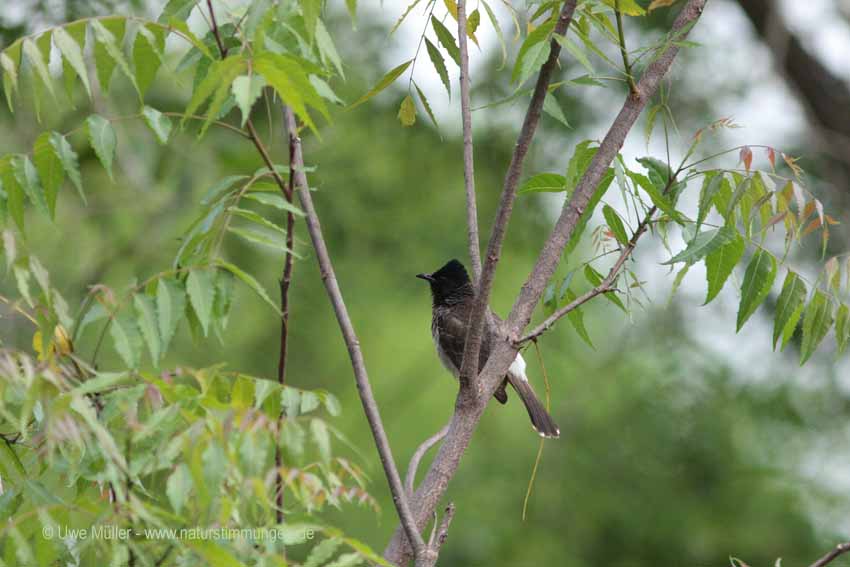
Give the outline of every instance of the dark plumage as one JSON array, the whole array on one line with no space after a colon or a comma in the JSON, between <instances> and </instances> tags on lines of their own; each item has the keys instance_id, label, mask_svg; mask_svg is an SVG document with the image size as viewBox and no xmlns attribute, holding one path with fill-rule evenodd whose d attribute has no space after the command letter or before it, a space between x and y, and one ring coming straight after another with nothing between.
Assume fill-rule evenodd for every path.
<instances>
[{"instance_id":1,"label":"dark plumage","mask_svg":"<svg viewBox=\"0 0 850 567\"><path fill-rule=\"evenodd\" d=\"M434 273L420 273L416 276L429 282L433 301L431 330L439 358L445 367L457 378L460 372L468 327L474 303L475 291L464 266L454 258ZM510 383L523 401L535 430L541 435L547 437L559 437L559 429L534 393L525 373L525 361L519 353L504 380L493 396L503 404L507 402L506 384ZM483 368L489 356L494 335L493 322L496 318L495 314L488 312L479 358L479 368Z\"/></svg>"}]
</instances>

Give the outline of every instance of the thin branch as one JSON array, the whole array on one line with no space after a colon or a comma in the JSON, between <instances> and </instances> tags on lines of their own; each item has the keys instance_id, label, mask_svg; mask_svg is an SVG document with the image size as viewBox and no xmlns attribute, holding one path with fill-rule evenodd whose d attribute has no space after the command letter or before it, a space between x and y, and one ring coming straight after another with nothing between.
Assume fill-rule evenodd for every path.
<instances>
[{"instance_id":1,"label":"thin branch","mask_svg":"<svg viewBox=\"0 0 850 567\"><path fill-rule=\"evenodd\" d=\"M841 555L850 551L850 542L839 544L828 553L813 563L810 567L824 567Z\"/></svg>"},{"instance_id":2,"label":"thin branch","mask_svg":"<svg viewBox=\"0 0 850 567\"><path fill-rule=\"evenodd\" d=\"M499 207L488 244L485 260L477 292L476 301L473 307L464 353L460 376L461 391L465 391L471 379L479 374L479 353L482 340L484 324L497 263L501 255L502 246L512 212L524 160L527 154L541 115L543 104L560 52L560 45L556 40L551 39L549 56L541 68L522 126L505 179ZM564 35L568 29L577 5L577 0L565 0L553 32L558 35Z\"/></svg>"},{"instance_id":3,"label":"thin branch","mask_svg":"<svg viewBox=\"0 0 850 567\"><path fill-rule=\"evenodd\" d=\"M407 537L413 544L414 553L417 557L424 552L426 545L417 527L400 478L372 391L358 339L352 324L337 281L310 192L305 173L300 139L297 134L297 129L295 116L291 108L286 107L285 112L286 127L290 134L290 143L293 149L291 163L295 173L294 186L297 190L306 218L307 227L319 264L321 275L349 353L358 391L389 485L394 503ZM267 160L267 165L274 170L271 163ZM249 123L249 131L253 130Z\"/></svg>"},{"instance_id":4,"label":"thin branch","mask_svg":"<svg viewBox=\"0 0 850 567\"><path fill-rule=\"evenodd\" d=\"M214 10L212 4L212 0L207 0L207 4L211 21L210 24L211 30L213 34L222 59L226 58L227 54L227 49L224 45L221 38Z\"/></svg>"},{"instance_id":5,"label":"thin branch","mask_svg":"<svg viewBox=\"0 0 850 567\"><path fill-rule=\"evenodd\" d=\"M679 49L670 41L655 61L648 66L637 86L638 94L629 96L564 210L540 255L537 264L521 290L505 329L499 330L518 337L529 321L534 310L560 259L562 251L609 165L616 155L637 118L669 69ZM509 341L499 339L496 343L479 378L479 398L470 403L464 400L462 387L449 426L449 431L427 473L411 501L418 526L423 527L432 516L456 471L489 400L516 355L516 346ZM510 211L513 201L511 186L506 179L507 196L503 191L503 200L494 230L495 239L491 239L479 289L490 293L486 281L488 270L492 270L500 249L501 240ZM672 33L679 39L683 39L688 28L697 21L702 13L706 0L688 0L674 23ZM412 555L403 529L397 529L384 552L384 558L397 565L407 564ZM471 327L467 349L473 332L478 333L480 342L480 327ZM479 308L486 309L486 301ZM483 312L477 325L483 321Z\"/></svg>"},{"instance_id":6,"label":"thin branch","mask_svg":"<svg viewBox=\"0 0 850 567\"><path fill-rule=\"evenodd\" d=\"M481 275L481 261L476 197L474 177L474 154L473 149L469 67L466 4L466 0L458 0L457 4L458 16L458 39L460 58L460 77L461 107L463 138L463 157L469 254L472 273L473 285L478 286Z\"/></svg>"},{"instance_id":7,"label":"thin branch","mask_svg":"<svg viewBox=\"0 0 850 567\"><path fill-rule=\"evenodd\" d=\"M415 479L417 470L423 456L435 445L444 438L448 432L449 427L446 425L433 435L425 440L417 449L411 458L405 479L405 487L408 495L412 496L414 492Z\"/></svg>"},{"instance_id":8,"label":"thin branch","mask_svg":"<svg viewBox=\"0 0 850 567\"><path fill-rule=\"evenodd\" d=\"M619 45L629 88L630 91L633 95L637 93L637 89L632 72L632 67L630 63L624 35L622 17L620 9L620 0L615 0L615 11L618 34Z\"/></svg>"}]
</instances>

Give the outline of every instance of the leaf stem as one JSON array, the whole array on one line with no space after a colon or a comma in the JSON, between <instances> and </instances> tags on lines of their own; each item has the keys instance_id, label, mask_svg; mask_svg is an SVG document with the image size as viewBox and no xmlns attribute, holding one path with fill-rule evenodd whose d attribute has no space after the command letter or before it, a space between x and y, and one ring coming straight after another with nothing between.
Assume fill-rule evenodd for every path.
<instances>
[{"instance_id":1,"label":"leaf stem","mask_svg":"<svg viewBox=\"0 0 850 567\"><path fill-rule=\"evenodd\" d=\"M636 96L638 91L636 85L633 75L625 40L623 28L622 15L620 9L620 0L615 0L615 7L614 5L616 19L620 50L623 61L626 76L630 92L634 96Z\"/></svg>"}]
</instances>

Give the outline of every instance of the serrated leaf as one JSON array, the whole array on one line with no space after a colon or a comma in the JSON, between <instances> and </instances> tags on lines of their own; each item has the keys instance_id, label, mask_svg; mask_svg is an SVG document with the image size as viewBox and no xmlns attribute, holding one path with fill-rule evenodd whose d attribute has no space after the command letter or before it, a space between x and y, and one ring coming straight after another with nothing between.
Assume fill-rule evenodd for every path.
<instances>
[{"instance_id":1,"label":"serrated leaf","mask_svg":"<svg viewBox=\"0 0 850 567\"><path fill-rule=\"evenodd\" d=\"M486 1L482 0L485 10L492 25L497 35L502 55L502 59L500 63L499 70L503 67L507 59L507 48L502 29L496 16L492 9Z\"/></svg>"},{"instance_id":2,"label":"serrated leaf","mask_svg":"<svg viewBox=\"0 0 850 567\"><path fill-rule=\"evenodd\" d=\"M707 255L705 259L706 269L706 276L708 287L707 294L704 305L713 300L722 289L725 283L742 257L746 247L746 242L740 235L736 235L734 239Z\"/></svg>"},{"instance_id":3,"label":"serrated leaf","mask_svg":"<svg viewBox=\"0 0 850 567\"><path fill-rule=\"evenodd\" d=\"M8 48L4 51L0 52L0 67L3 71L3 86L8 105L10 112L13 112L13 96L18 92L18 64L15 60L20 61L20 56L21 44L17 43L13 46ZM14 48L18 55L14 60L9 54Z\"/></svg>"},{"instance_id":4,"label":"serrated leaf","mask_svg":"<svg viewBox=\"0 0 850 567\"><path fill-rule=\"evenodd\" d=\"M163 9L158 19L159 22L164 23L168 22L172 18L176 18L180 20L184 20L188 19L189 15L196 4L198 0L170 0Z\"/></svg>"},{"instance_id":5,"label":"serrated leaf","mask_svg":"<svg viewBox=\"0 0 850 567\"><path fill-rule=\"evenodd\" d=\"M592 348L595 348L592 342L584 324L583 312L581 308L577 308L567 313L567 317L571 324L582 339L582 340ZM577 295L569 288L564 291L562 304L566 305L575 300Z\"/></svg>"},{"instance_id":6,"label":"serrated leaf","mask_svg":"<svg viewBox=\"0 0 850 567\"><path fill-rule=\"evenodd\" d=\"M149 106L145 106L142 111L143 117L147 125L155 135L157 140L161 145L165 145L169 139L172 127L172 123L170 118L159 111Z\"/></svg>"},{"instance_id":7,"label":"serrated leaf","mask_svg":"<svg viewBox=\"0 0 850 567\"><path fill-rule=\"evenodd\" d=\"M549 55L550 47L547 40L555 25L555 21L547 21L536 28L528 34L520 48L517 57L512 73L511 82L522 84L535 71L539 68Z\"/></svg>"},{"instance_id":8,"label":"serrated leaf","mask_svg":"<svg viewBox=\"0 0 850 567\"><path fill-rule=\"evenodd\" d=\"M290 253L290 251L287 247L285 241L277 235L275 235L248 227L239 227L229 226L227 230L236 235L251 243L257 244L268 247L278 252Z\"/></svg>"},{"instance_id":9,"label":"serrated leaf","mask_svg":"<svg viewBox=\"0 0 850 567\"><path fill-rule=\"evenodd\" d=\"M303 567L320 567L330 560L342 543L341 539L335 538L330 538L322 541L318 545L314 546L303 565Z\"/></svg>"},{"instance_id":10,"label":"serrated leaf","mask_svg":"<svg viewBox=\"0 0 850 567\"><path fill-rule=\"evenodd\" d=\"M398 118L402 125L406 127L414 125L416 121L416 111L415 104L411 96L408 94L403 100L400 106L398 114Z\"/></svg>"},{"instance_id":11,"label":"serrated leaf","mask_svg":"<svg viewBox=\"0 0 850 567\"><path fill-rule=\"evenodd\" d=\"M17 155L12 157L12 167L17 184L22 188L30 201L39 211L48 216L50 215L45 195L38 176L37 170L27 155Z\"/></svg>"},{"instance_id":12,"label":"serrated leaf","mask_svg":"<svg viewBox=\"0 0 850 567\"><path fill-rule=\"evenodd\" d=\"M698 233L687 245L685 249L667 261L661 264L668 265L680 262L684 262L692 264L700 260L719 248L733 241L738 236L736 231L732 228L728 227L721 227L723 228L705 231Z\"/></svg>"},{"instance_id":13,"label":"serrated leaf","mask_svg":"<svg viewBox=\"0 0 850 567\"><path fill-rule=\"evenodd\" d=\"M624 246L628 245L629 239L624 224L617 213L613 208L606 204L603 208L603 215L609 228L620 244Z\"/></svg>"},{"instance_id":14,"label":"serrated leaf","mask_svg":"<svg viewBox=\"0 0 850 567\"><path fill-rule=\"evenodd\" d=\"M813 296L806 307L803 321L800 365L803 365L812 355L831 327L833 322L832 305L828 296L820 290L816 289Z\"/></svg>"},{"instance_id":15,"label":"serrated leaf","mask_svg":"<svg viewBox=\"0 0 850 567\"><path fill-rule=\"evenodd\" d=\"M88 117L86 121L86 132L90 143L96 155L103 166L106 170L110 178L114 181L112 166L114 158L117 141L114 130L110 122L101 116L94 114Z\"/></svg>"},{"instance_id":16,"label":"serrated leaf","mask_svg":"<svg viewBox=\"0 0 850 567\"><path fill-rule=\"evenodd\" d=\"M14 173L13 160L13 156L3 156L0 160L0 181L7 196L7 204L9 213L23 234L25 227L24 201L25 197L24 190L19 184Z\"/></svg>"},{"instance_id":17,"label":"serrated leaf","mask_svg":"<svg viewBox=\"0 0 850 567\"><path fill-rule=\"evenodd\" d=\"M344 79L345 77L341 59L337 51L332 38L321 20L318 20L315 31L315 36L316 42L323 60L330 61L336 69L340 76Z\"/></svg>"},{"instance_id":18,"label":"serrated leaf","mask_svg":"<svg viewBox=\"0 0 850 567\"><path fill-rule=\"evenodd\" d=\"M232 55L223 60L219 60L212 62L206 75L195 88L189 103L184 113L184 117L180 124L182 129L189 116L193 115L220 87L224 83L229 86L237 76L241 74L245 66L245 60L239 55ZM217 118L213 116L210 120Z\"/></svg>"},{"instance_id":19,"label":"serrated leaf","mask_svg":"<svg viewBox=\"0 0 850 567\"><path fill-rule=\"evenodd\" d=\"M74 73L79 77L85 88L90 99L92 96L91 87L88 76L87 68L83 57L82 42L79 43L61 26L54 29L53 34L53 41L56 46ZM84 37L85 29L85 23L81 22L75 25L82 30L82 34Z\"/></svg>"},{"instance_id":20,"label":"serrated leaf","mask_svg":"<svg viewBox=\"0 0 850 567\"><path fill-rule=\"evenodd\" d=\"M28 38L24 38L22 46L23 54L27 59L41 81L51 95L55 97L55 93L53 87L53 82L48 68L48 64L35 42Z\"/></svg>"},{"instance_id":21,"label":"serrated leaf","mask_svg":"<svg viewBox=\"0 0 850 567\"><path fill-rule=\"evenodd\" d=\"M414 80L413 84L415 88L417 95L429 118L433 124L435 128L439 129L439 126L431 108L426 97L415 81Z\"/></svg>"},{"instance_id":22,"label":"serrated leaf","mask_svg":"<svg viewBox=\"0 0 850 567\"><path fill-rule=\"evenodd\" d=\"M850 340L850 308L846 305L842 303L837 312L835 329L838 354L840 355L844 353Z\"/></svg>"},{"instance_id":23,"label":"serrated leaf","mask_svg":"<svg viewBox=\"0 0 850 567\"><path fill-rule=\"evenodd\" d=\"M595 76L596 72L590 60L582 49L568 38L561 35L555 35L554 37L556 41L574 57L588 72L591 76Z\"/></svg>"},{"instance_id":24,"label":"serrated leaf","mask_svg":"<svg viewBox=\"0 0 850 567\"><path fill-rule=\"evenodd\" d=\"M143 294L134 294L134 302L137 318L137 322L150 353L152 360L156 366L159 362L161 351L161 340L159 333L154 302L153 298Z\"/></svg>"},{"instance_id":25,"label":"serrated leaf","mask_svg":"<svg viewBox=\"0 0 850 567\"><path fill-rule=\"evenodd\" d=\"M50 143L59 159L66 174L71 181L81 198L83 203L87 205L87 200L83 188L79 169L78 156L65 137L56 132L50 132Z\"/></svg>"},{"instance_id":26,"label":"serrated leaf","mask_svg":"<svg viewBox=\"0 0 850 567\"><path fill-rule=\"evenodd\" d=\"M518 190L518 194L540 192L561 192L566 190L566 178L561 175L553 173L541 173L533 176L524 182Z\"/></svg>"},{"instance_id":27,"label":"serrated leaf","mask_svg":"<svg viewBox=\"0 0 850 567\"><path fill-rule=\"evenodd\" d=\"M309 79L316 92L324 99L332 103L343 107L345 104L343 100L339 98L327 82L315 75L310 75Z\"/></svg>"},{"instance_id":28,"label":"serrated leaf","mask_svg":"<svg viewBox=\"0 0 850 567\"><path fill-rule=\"evenodd\" d=\"M653 204L672 219L677 222L681 222L681 217L667 198L657 188L655 184L651 182L649 178L638 173L627 170L626 173L636 185L646 192Z\"/></svg>"},{"instance_id":29,"label":"serrated leaf","mask_svg":"<svg viewBox=\"0 0 850 567\"><path fill-rule=\"evenodd\" d=\"M96 20L90 20L95 39L95 59L99 83L103 91L108 91L110 79L116 65L130 81L136 91L142 94L135 76L130 67L121 47L124 38L125 24L124 19L111 19L102 21Z\"/></svg>"},{"instance_id":30,"label":"serrated leaf","mask_svg":"<svg viewBox=\"0 0 850 567\"><path fill-rule=\"evenodd\" d=\"M741 290L741 298L738 311L736 328L737 333L767 296L775 279L777 270L776 260L774 256L763 250L758 250L753 256L746 270Z\"/></svg>"},{"instance_id":31,"label":"serrated leaf","mask_svg":"<svg viewBox=\"0 0 850 567\"><path fill-rule=\"evenodd\" d=\"M545 113L570 129L570 125L566 118L560 105L555 97L551 92L547 92L544 98L543 106L542 108Z\"/></svg>"},{"instance_id":32,"label":"serrated leaf","mask_svg":"<svg viewBox=\"0 0 850 567\"><path fill-rule=\"evenodd\" d=\"M437 37L439 44L444 48L459 67L460 67L460 53L459 48L452 33L435 17L432 14L431 19L432 27Z\"/></svg>"},{"instance_id":33,"label":"serrated leaf","mask_svg":"<svg viewBox=\"0 0 850 567\"><path fill-rule=\"evenodd\" d=\"M243 74L232 81L231 89L237 105L240 109L242 116L241 126L244 127L247 121L250 116L250 112L255 102L262 93L262 89L265 85L264 77L257 75L248 76Z\"/></svg>"},{"instance_id":34,"label":"serrated leaf","mask_svg":"<svg viewBox=\"0 0 850 567\"><path fill-rule=\"evenodd\" d=\"M696 227L698 231L708 214L712 205L715 196L719 189L724 178L723 174L720 173L713 176L706 176L701 191Z\"/></svg>"},{"instance_id":35,"label":"serrated leaf","mask_svg":"<svg viewBox=\"0 0 850 567\"><path fill-rule=\"evenodd\" d=\"M314 88L298 60L288 56L270 53L264 53L254 59L254 67L274 89L285 103L290 106L306 125L315 131L315 125L308 113L305 105L308 105L321 113L327 120L331 119L324 101Z\"/></svg>"},{"instance_id":36,"label":"serrated leaf","mask_svg":"<svg viewBox=\"0 0 850 567\"><path fill-rule=\"evenodd\" d=\"M248 286L262 299L272 307L278 315L280 315L280 311L277 305L270 297L266 291L258 281L252 276L233 264L224 261L218 260L217 265L224 269L226 269Z\"/></svg>"},{"instance_id":37,"label":"serrated leaf","mask_svg":"<svg viewBox=\"0 0 850 567\"><path fill-rule=\"evenodd\" d=\"M386 73L371 90L364 95L349 107L349 110L354 108L362 104L385 89L397 79L411 64L413 60L412 59L403 63Z\"/></svg>"},{"instance_id":38,"label":"serrated leaf","mask_svg":"<svg viewBox=\"0 0 850 567\"><path fill-rule=\"evenodd\" d=\"M51 219L55 217L55 210L58 191L64 180L64 171L63 166L51 142L53 132L43 132L35 141L33 152L33 158L37 172L43 188L47 207Z\"/></svg>"},{"instance_id":39,"label":"serrated leaf","mask_svg":"<svg viewBox=\"0 0 850 567\"><path fill-rule=\"evenodd\" d=\"M161 353L166 353L179 322L182 318L185 311L186 294L183 287L177 280L168 278L160 278L157 283L156 300L158 328L161 341Z\"/></svg>"},{"instance_id":40,"label":"serrated leaf","mask_svg":"<svg viewBox=\"0 0 850 567\"><path fill-rule=\"evenodd\" d=\"M165 30L159 26L147 25L139 27L133 45L133 61L140 94L144 95L154 80L161 63L165 42Z\"/></svg>"},{"instance_id":41,"label":"serrated leaf","mask_svg":"<svg viewBox=\"0 0 850 567\"><path fill-rule=\"evenodd\" d=\"M113 319L110 325L110 332L116 350L129 369L134 369L138 368L140 360L141 340L138 329L135 323L134 319L124 314L122 314Z\"/></svg>"},{"instance_id":42,"label":"serrated leaf","mask_svg":"<svg viewBox=\"0 0 850 567\"><path fill-rule=\"evenodd\" d=\"M600 285L605 277L602 274L593 268L590 264L586 264L584 268L584 273L585 277L590 284L595 287ZM625 306L617 295L616 296L616 291L608 292L603 294L606 299L618 307L624 312L628 312Z\"/></svg>"},{"instance_id":43,"label":"serrated leaf","mask_svg":"<svg viewBox=\"0 0 850 567\"><path fill-rule=\"evenodd\" d=\"M724 213L724 218L727 220L731 219L734 212L735 208L752 185L752 179L748 177L738 184L735 189L730 200Z\"/></svg>"},{"instance_id":44,"label":"serrated leaf","mask_svg":"<svg viewBox=\"0 0 850 567\"><path fill-rule=\"evenodd\" d=\"M215 290L214 286L213 271L206 269L195 269L190 271L186 281L186 289L189 297L190 303L201 324L205 336L207 336L211 319Z\"/></svg>"},{"instance_id":45,"label":"serrated leaf","mask_svg":"<svg viewBox=\"0 0 850 567\"><path fill-rule=\"evenodd\" d=\"M447 69L442 55L436 46L426 37L424 39L429 57L435 69L450 98L451 96L451 87Z\"/></svg>"},{"instance_id":46,"label":"serrated leaf","mask_svg":"<svg viewBox=\"0 0 850 567\"><path fill-rule=\"evenodd\" d=\"M611 184L614 178L614 173L613 168L608 168L603 176L601 181L592 195L585 210L581 215L578 222L568 243L564 250L564 256L567 257L575 250L579 243L586 227L594 212L596 207L607 191ZM568 186L569 188L569 173L567 177Z\"/></svg>"},{"instance_id":47,"label":"serrated leaf","mask_svg":"<svg viewBox=\"0 0 850 567\"><path fill-rule=\"evenodd\" d=\"M407 7L400 17L395 23L391 29L388 35L391 37L404 21L413 9L421 0L413 0Z\"/></svg>"},{"instance_id":48,"label":"serrated leaf","mask_svg":"<svg viewBox=\"0 0 850 567\"><path fill-rule=\"evenodd\" d=\"M776 344L786 327L790 324L795 326L800 316L807 294L806 286L802 279L795 273L789 270L787 274L776 306L774 323L773 338L773 348L776 349Z\"/></svg>"}]
</instances>

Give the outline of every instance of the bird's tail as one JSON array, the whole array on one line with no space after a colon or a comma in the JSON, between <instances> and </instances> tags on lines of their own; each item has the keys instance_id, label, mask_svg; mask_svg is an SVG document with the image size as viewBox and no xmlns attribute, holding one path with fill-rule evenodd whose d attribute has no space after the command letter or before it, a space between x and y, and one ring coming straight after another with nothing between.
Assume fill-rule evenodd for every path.
<instances>
[{"instance_id":1,"label":"bird's tail","mask_svg":"<svg viewBox=\"0 0 850 567\"><path fill-rule=\"evenodd\" d=\"M517 372L518 369L512 366L507 375L509 381L523 402L528 413L533 427L542 437L553 438L558 438L560 434L560 430L534 392L524 373Z\"/></svg>"}]
</instances>

